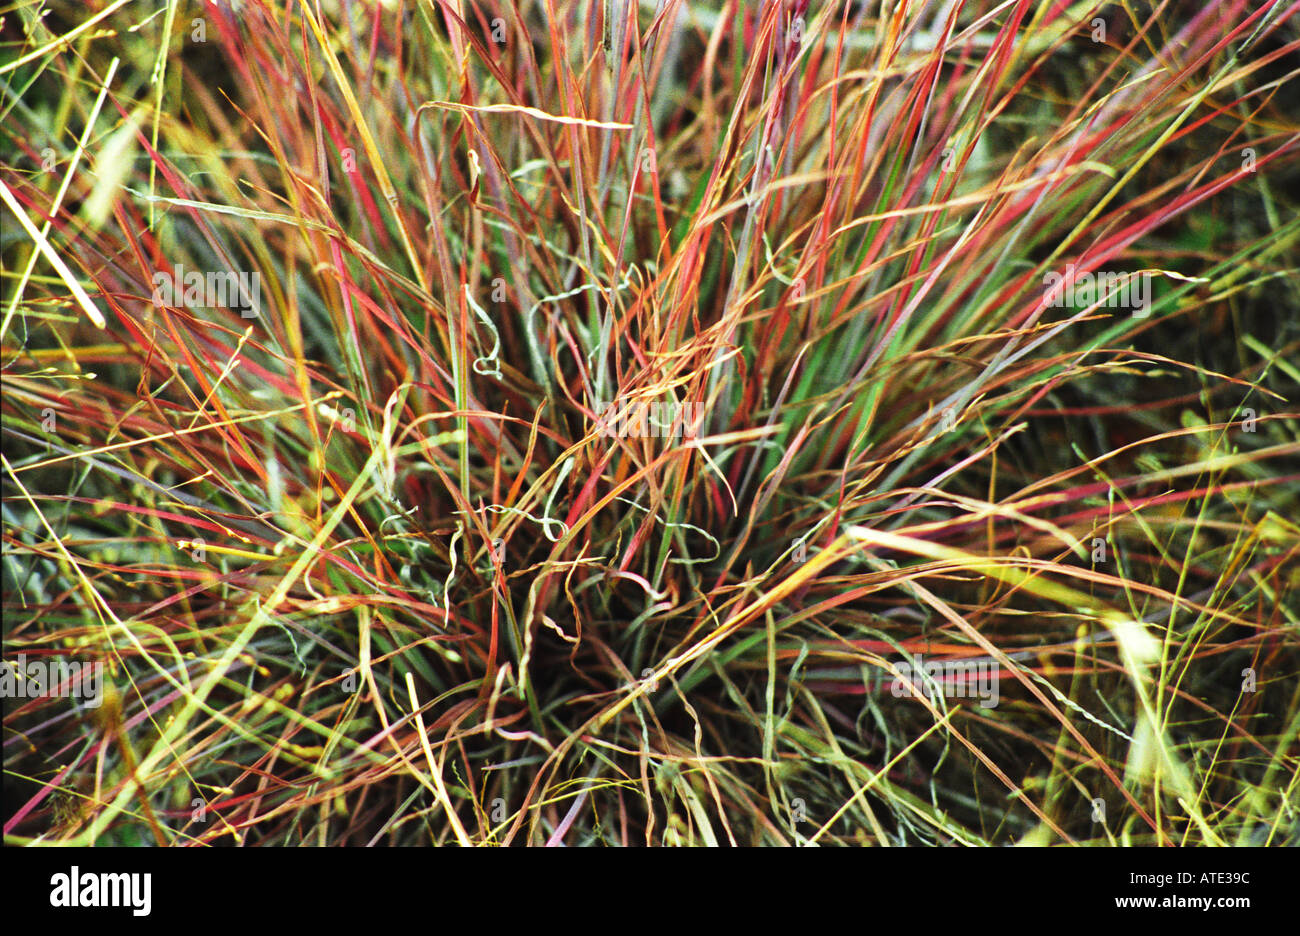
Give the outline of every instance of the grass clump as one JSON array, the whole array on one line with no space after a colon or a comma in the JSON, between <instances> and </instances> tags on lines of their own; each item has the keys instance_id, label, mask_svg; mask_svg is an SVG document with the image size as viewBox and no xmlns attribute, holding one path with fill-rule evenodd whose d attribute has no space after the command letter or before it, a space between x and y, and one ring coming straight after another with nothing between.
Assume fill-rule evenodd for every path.
<instances>
[{"instance_id":1,"label":"grass clump","mask_svg":"<svg viewBox=\"0 0 1300 936\"><path fill-rule=\"evenodd\" d=\"M1282 4L1008 3L401 2L82 4L17 2L4 16L3 466L5 661L102 663L99 705L57 694L7 700L5 842L88 844L1294 844L1298 746L1297 271L1295 25Z\"/></svg>"}]
</instances>

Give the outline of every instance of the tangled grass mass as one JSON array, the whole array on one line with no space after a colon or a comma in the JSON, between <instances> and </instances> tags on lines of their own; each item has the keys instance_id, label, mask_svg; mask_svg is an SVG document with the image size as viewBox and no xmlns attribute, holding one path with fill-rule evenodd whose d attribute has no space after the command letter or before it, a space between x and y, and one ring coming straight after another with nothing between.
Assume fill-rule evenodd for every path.
<instances>
[{"instance_id":1,"label":"tangled grass mass","mask_svg":"<svg viewBox=\"0 0 1300 936\"><path fill-rule=\"evenodd\" d=\"M1283 0L1096 3L1085 0L223 0L15 0L0 10L0 314L3 318L4 837L7 845L1300 845L1300 14Z\"/></svg>"}]
</instances>

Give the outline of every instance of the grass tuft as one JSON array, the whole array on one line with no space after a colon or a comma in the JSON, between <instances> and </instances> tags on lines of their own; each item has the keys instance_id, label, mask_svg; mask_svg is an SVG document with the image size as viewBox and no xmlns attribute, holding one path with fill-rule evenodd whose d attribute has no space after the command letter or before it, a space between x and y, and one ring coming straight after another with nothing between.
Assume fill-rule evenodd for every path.
<instances>
[{"instance_id":1,"label":"grass tuft","mask_svg":"<svg viewBox=\"0 0 1300 936\"><path fill-rule=\"evenodd\" d=\"M1297 20L1281 0L1210 4L737 2L188 2L17 2L0 16L2 289L5 843L103 845L496 845L1295 844L1300 842L1300 410ZM65 673L43 687L29 678L75 662L103 677L98 689Z\"/></svg>"}]
</instances>

